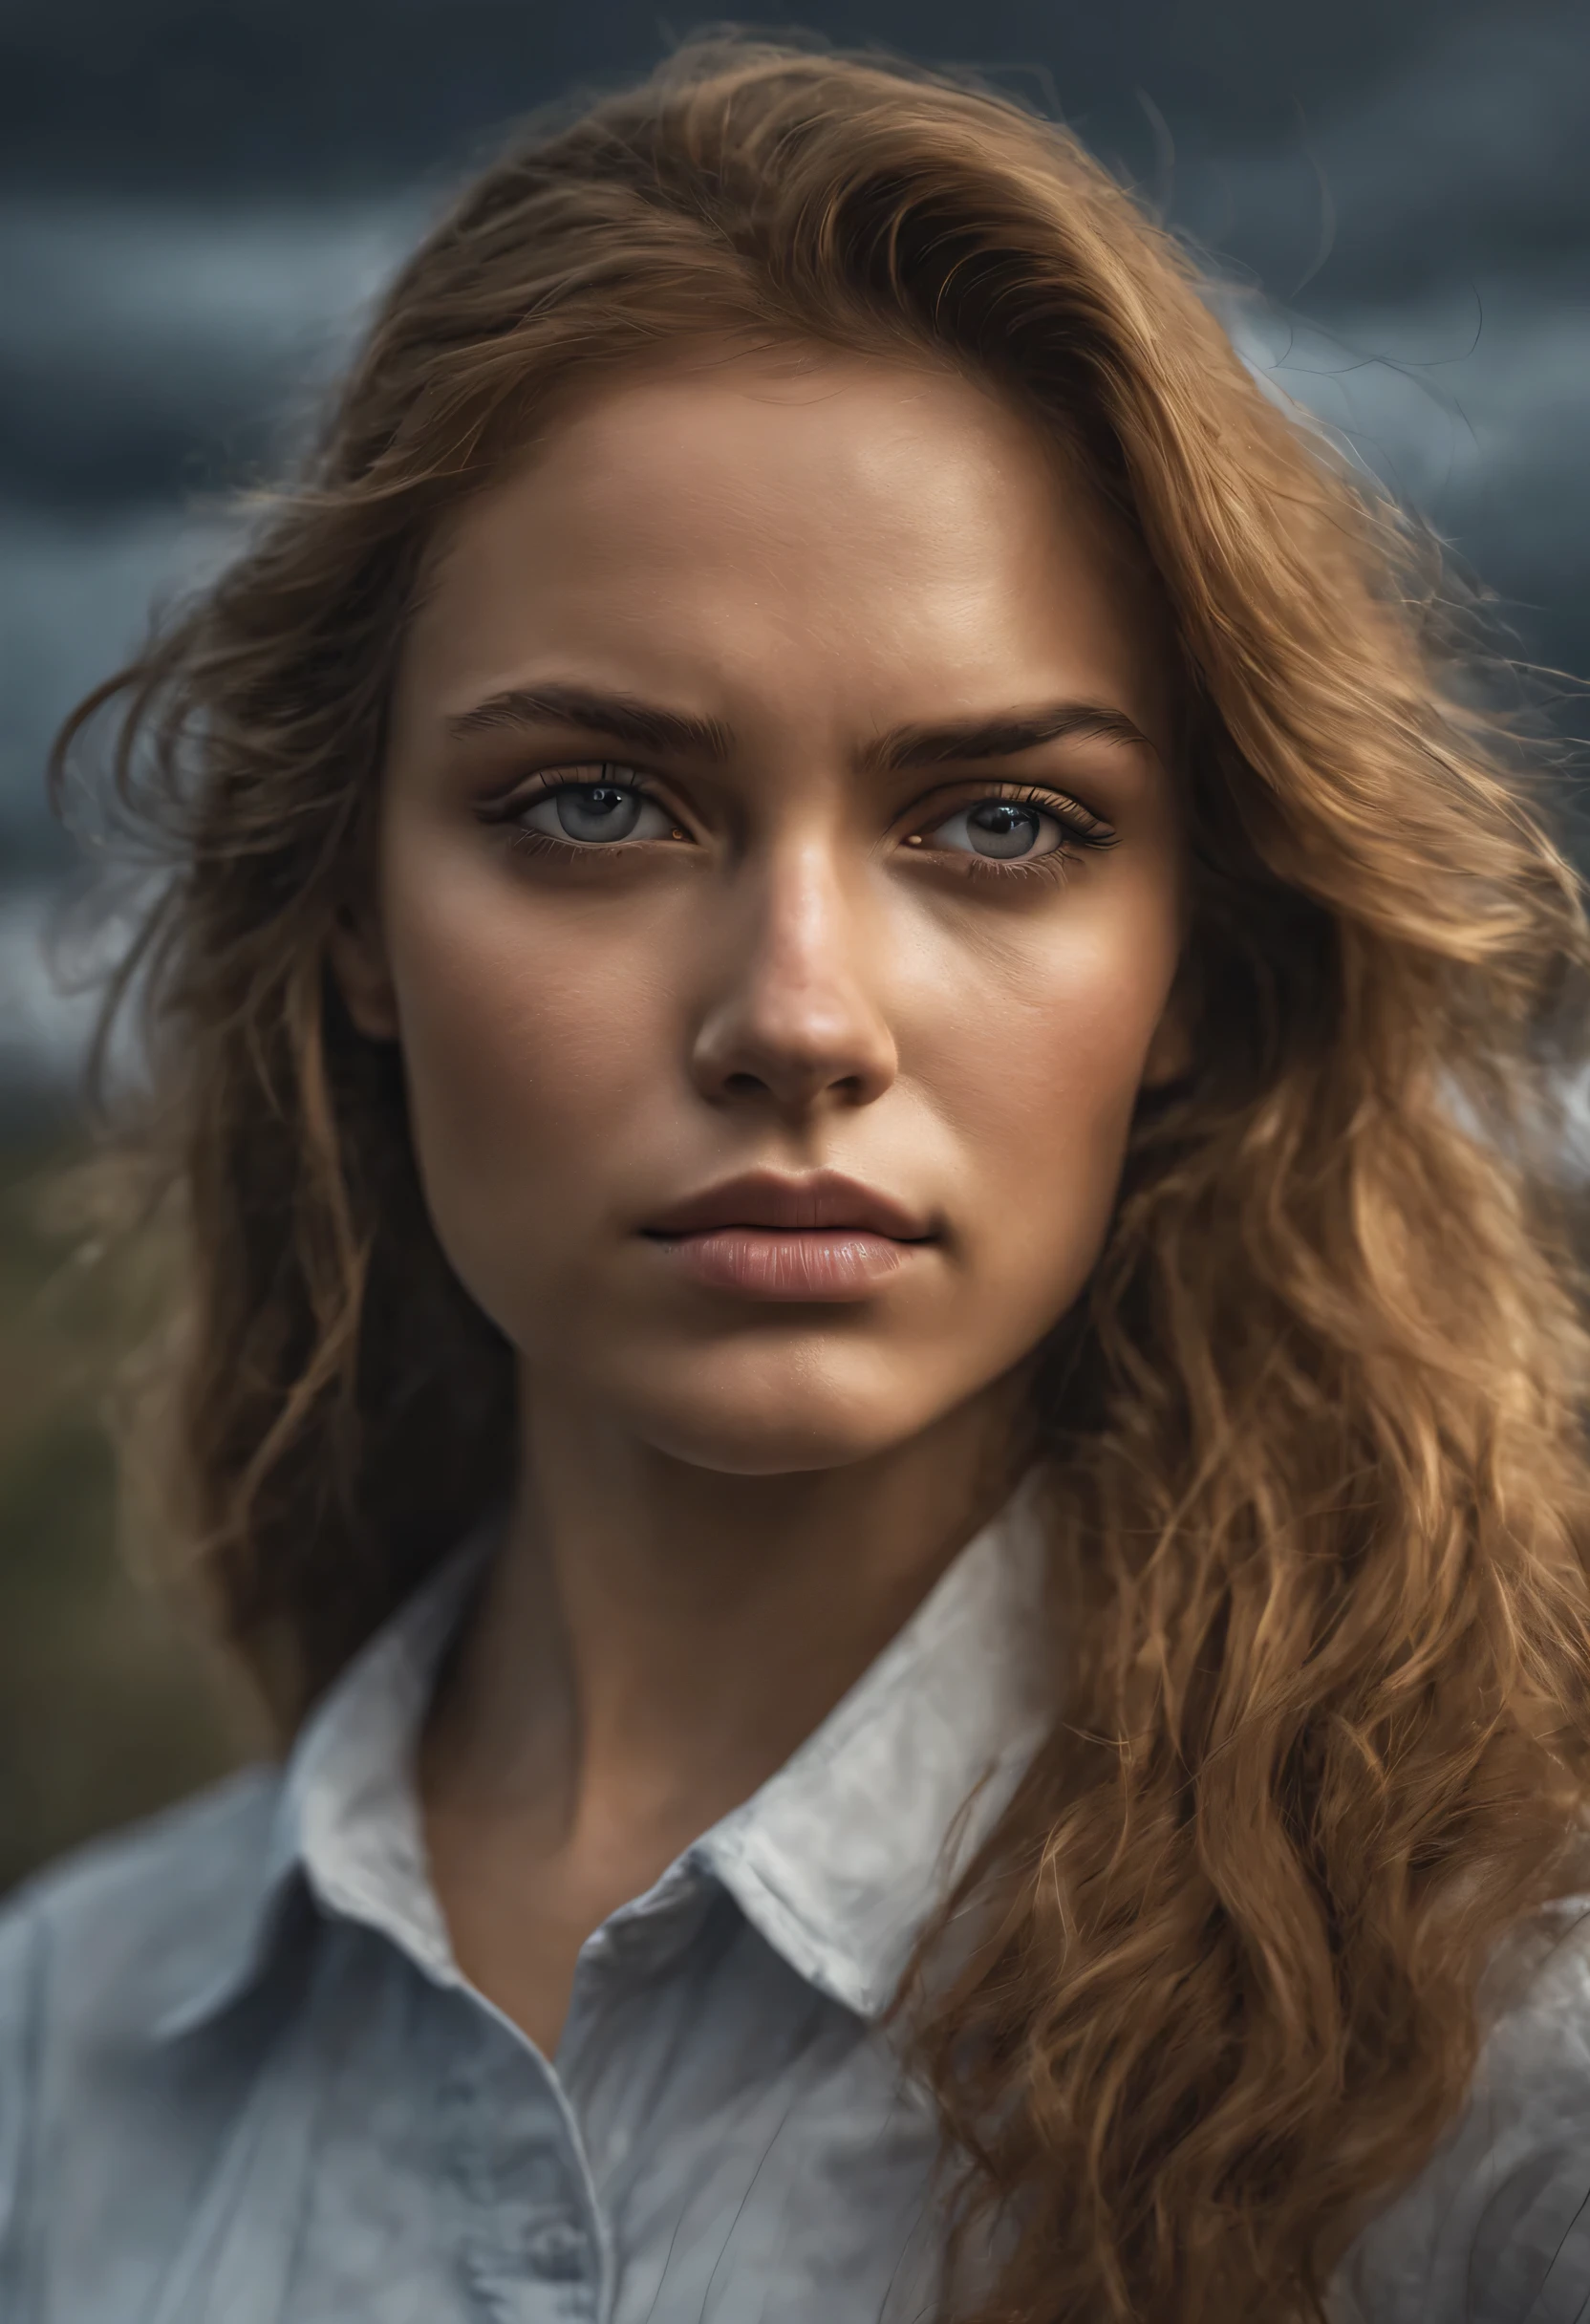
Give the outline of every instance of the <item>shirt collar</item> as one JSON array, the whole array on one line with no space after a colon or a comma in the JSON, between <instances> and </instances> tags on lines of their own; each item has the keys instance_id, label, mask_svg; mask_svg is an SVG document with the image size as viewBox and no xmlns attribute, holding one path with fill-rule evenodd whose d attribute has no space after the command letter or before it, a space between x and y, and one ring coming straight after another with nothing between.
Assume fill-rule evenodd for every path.
<instances>
[{"instance_id":1,"label":"shirt collar","mask_svg":"<svg viewBox=\"0 0 1590 2324\"><path fill-rule=\"evenodd\" d=\"M459 1550L394 1613L345 1668L301 1729L282 1776L269 1835L247 1905L228 1915L207 1971L161 2017L156 2037L178 2037L220 2013L253 1986L272 1954L289 1896L302 1884L326 1911L381 1929L439 1983L461 1983L426 1865L414 1764L420 1729L440 1664L459 1625L472 1585L495 1544L483 1535Z\"/></svg>"},{"instance_id":2,"label":"shirt collar","mask_svg":"<svg viewBox=\"0 0 1590 2324\"><path fill-rule=\"evenodd\" d=\"M721 1883L758 1931L809 1983L868 2018L887 2009L928 1916L995 1826L1046 1725L1040 1619L1044 1565L1037 1476L958 1554L919 1607L817 1730L765 1784L697 1841L680 1866ZM269 1844L259 1865L257 1892L229 1923L211 1968L159 2022L160 2037L176 2036L213 2017L249 1988L267 1966L288 1892L301 1879L323 1910L382 1931L439 1985L462 1983L428 1874L415 1776L418 1739L438 1669L494 1540L483 1537L460 1551L390 1619L343 1673L301 1732L282 1780Z\"/></svg>"},{"instance_id":3,"label":"shirt collar","mask_svg":"<svg viewBox=\"0 0 1590 2324\"><path fill-rule=\"evenodd\" d=\"M995 1828L1048 1723L1042 1649L1044 1557L1037 1478L1031 1478L1002 1514L960 1552L913 1616L817 1730L758 1792L716 1825L691 1852L714 1871L759 1931L806 1980L866 2017L886 2010L931 1913Z\"/></svg>"}]
</instances>

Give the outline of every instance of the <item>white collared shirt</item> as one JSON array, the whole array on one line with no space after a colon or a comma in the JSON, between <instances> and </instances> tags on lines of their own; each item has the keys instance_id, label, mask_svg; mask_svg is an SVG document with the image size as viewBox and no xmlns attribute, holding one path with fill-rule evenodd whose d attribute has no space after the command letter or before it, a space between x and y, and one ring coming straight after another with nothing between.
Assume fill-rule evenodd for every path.
<instances>
[{"instance_id":1,"label":"white collared shirt","mask_svg":"<svg viewBox=\"0 0 1590 2324\"><path fill-rule=\"evenodd\" d=\"M257 1770L44 1876L0 1914L0 2324L915 2324L933 2314L943 2236L935 2122L882 2018L927 1915L1005 1805L1043 1724L1033 1654L1042 1560L1033 1496L1023 1496L955 1561L903 1630L786 1765L587 1940L556 2058L549 2060L461 1976L428 1876L414 1778L417 1737L478 1559L457 1560L372 1641L308 1725L286 1771ZM1338 2324L1590 2324L1590 1941L1583 1905L1565 1904L1528 1990L1493 2030L1470 2106L1429 2166L1360 2239L1333 2288Z\"/></svg>"},{"instance_id":2,"label":"white collared shirt","mask_svg":"<svg viewBox=\"0 0 1590 2324\"><path fill-rule=\"evenodd\" d=\"M18 2074L0 2106L0 2316L8 2324L528 2324L587 2317L610 2324L864 2324L927 2314L938 2269L935 2123L880 2019L935 1903L1006 1803L1042 1729L1031 1654L1042 1559L1028 1495L962 1551L903 1629L790 1760L586 1941L556 2059L548 2059L462 1977L427 1872L413 1765L430 1692L479 1560L457 1560L377 1635L322 1703L283 1772L255 1772L49 1876L10 1911L0 1945L0 2035Z\"/></svg>"}]
</instances>

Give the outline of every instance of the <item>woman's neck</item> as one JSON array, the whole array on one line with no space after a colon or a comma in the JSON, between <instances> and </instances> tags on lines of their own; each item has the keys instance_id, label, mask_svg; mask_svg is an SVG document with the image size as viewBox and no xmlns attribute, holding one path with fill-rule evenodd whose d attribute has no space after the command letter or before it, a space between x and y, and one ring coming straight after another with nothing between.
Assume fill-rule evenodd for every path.
<instances>
[{"instance_id":1,"label":"woman's neck","mask_svg":"<svg viewBox=\"0 0 1590 2324\"><path fill-rule=\"evenodd\" d=\"M845 1468L760 1477L707 1472L616 1436L602 1418L529 1383L523 1475L500 1551L433 1709L421 1754L421 1785L436 1884L464 1969L540 2039L560 2020L579 1942L612 1909L649 1885L684 1846L762 1784L813 1731L920 1603L959 1547L1001 1503L1014 1481L1014 1388L999 1388L906 1445Z\"/></svg>"},{"instance_id":2,"label":"woman's neck","mask_svg":"<svg viewBox=\"0 0 1590 2324\"><path fill-rule=\"evenodd\" d=\"M687 1821L699 1810L705 1823L755 1789L821 1721L920 1602L957 1549L1001 1502L1013 1484L1008 1396L980 1399L905 1446L843 1468L758 1477L711 1473L614 1436L599 1419L534 1391L522 1477L501 1551L436 1714L448 1761L475 1794L570 1831L590 1793L674 1794Z\"/></svg>"}]
</instances>

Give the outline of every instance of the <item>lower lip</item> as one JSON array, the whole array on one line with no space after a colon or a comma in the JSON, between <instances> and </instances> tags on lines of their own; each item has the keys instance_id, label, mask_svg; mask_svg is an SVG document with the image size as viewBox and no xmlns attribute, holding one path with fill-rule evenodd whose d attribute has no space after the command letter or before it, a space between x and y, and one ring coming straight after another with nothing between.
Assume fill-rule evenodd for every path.
<instances>
[{"instance_id":1,"label":"lower lip","mask_svg":"<svg viewBox=\"0 0 1590 2324\"><path fill-rule=\"evenodd\" d=\"M683 1236L651 1237L672 1261L702 1285L764 1300L798 1302L842 1302L861 1299L899 1269L919 1246L863 1230L829 1229L788 1231L732 1226Z\"/></svg>"}]
</instances>

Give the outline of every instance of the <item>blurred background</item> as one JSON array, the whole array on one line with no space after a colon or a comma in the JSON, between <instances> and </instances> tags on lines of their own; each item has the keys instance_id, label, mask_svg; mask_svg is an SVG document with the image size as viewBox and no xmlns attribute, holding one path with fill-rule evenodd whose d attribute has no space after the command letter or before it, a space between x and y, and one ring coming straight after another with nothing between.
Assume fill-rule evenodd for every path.
<instances>
[{"instance_id":1,"label":"blurred background","mask_svg":"<svg viewBox=\"0 0 1590 2324\"><path fill-rule=\"evenodd\" d=\"M75 699L137 641L152 599L196 579L226 550L228 491L267 472L340 358L386 272L461 175L523 111L580 81L603 85L652 64L694 21L627 0L0 0L0 1888L48 1854L173 1797L258 1745L245 1705L172 1610L118 1559L112 1467L84 1346L115 1326L73 1279L58 1190L83 1140L75 1090L87 1006L54 981L43 947L74 864L44 806L42 768L52 730ZM1332 0L1324 7L1218 0L821 0L798 20L831 38L973 67L1059 115L1250 290L1235 328L1250 363L1343 434L1493 590L1522 655L1571 673L1590 674L1590 15L1578 0ZM746 6L738 20L781 27L785 9Z\"/></svg>"}]
</instances>

